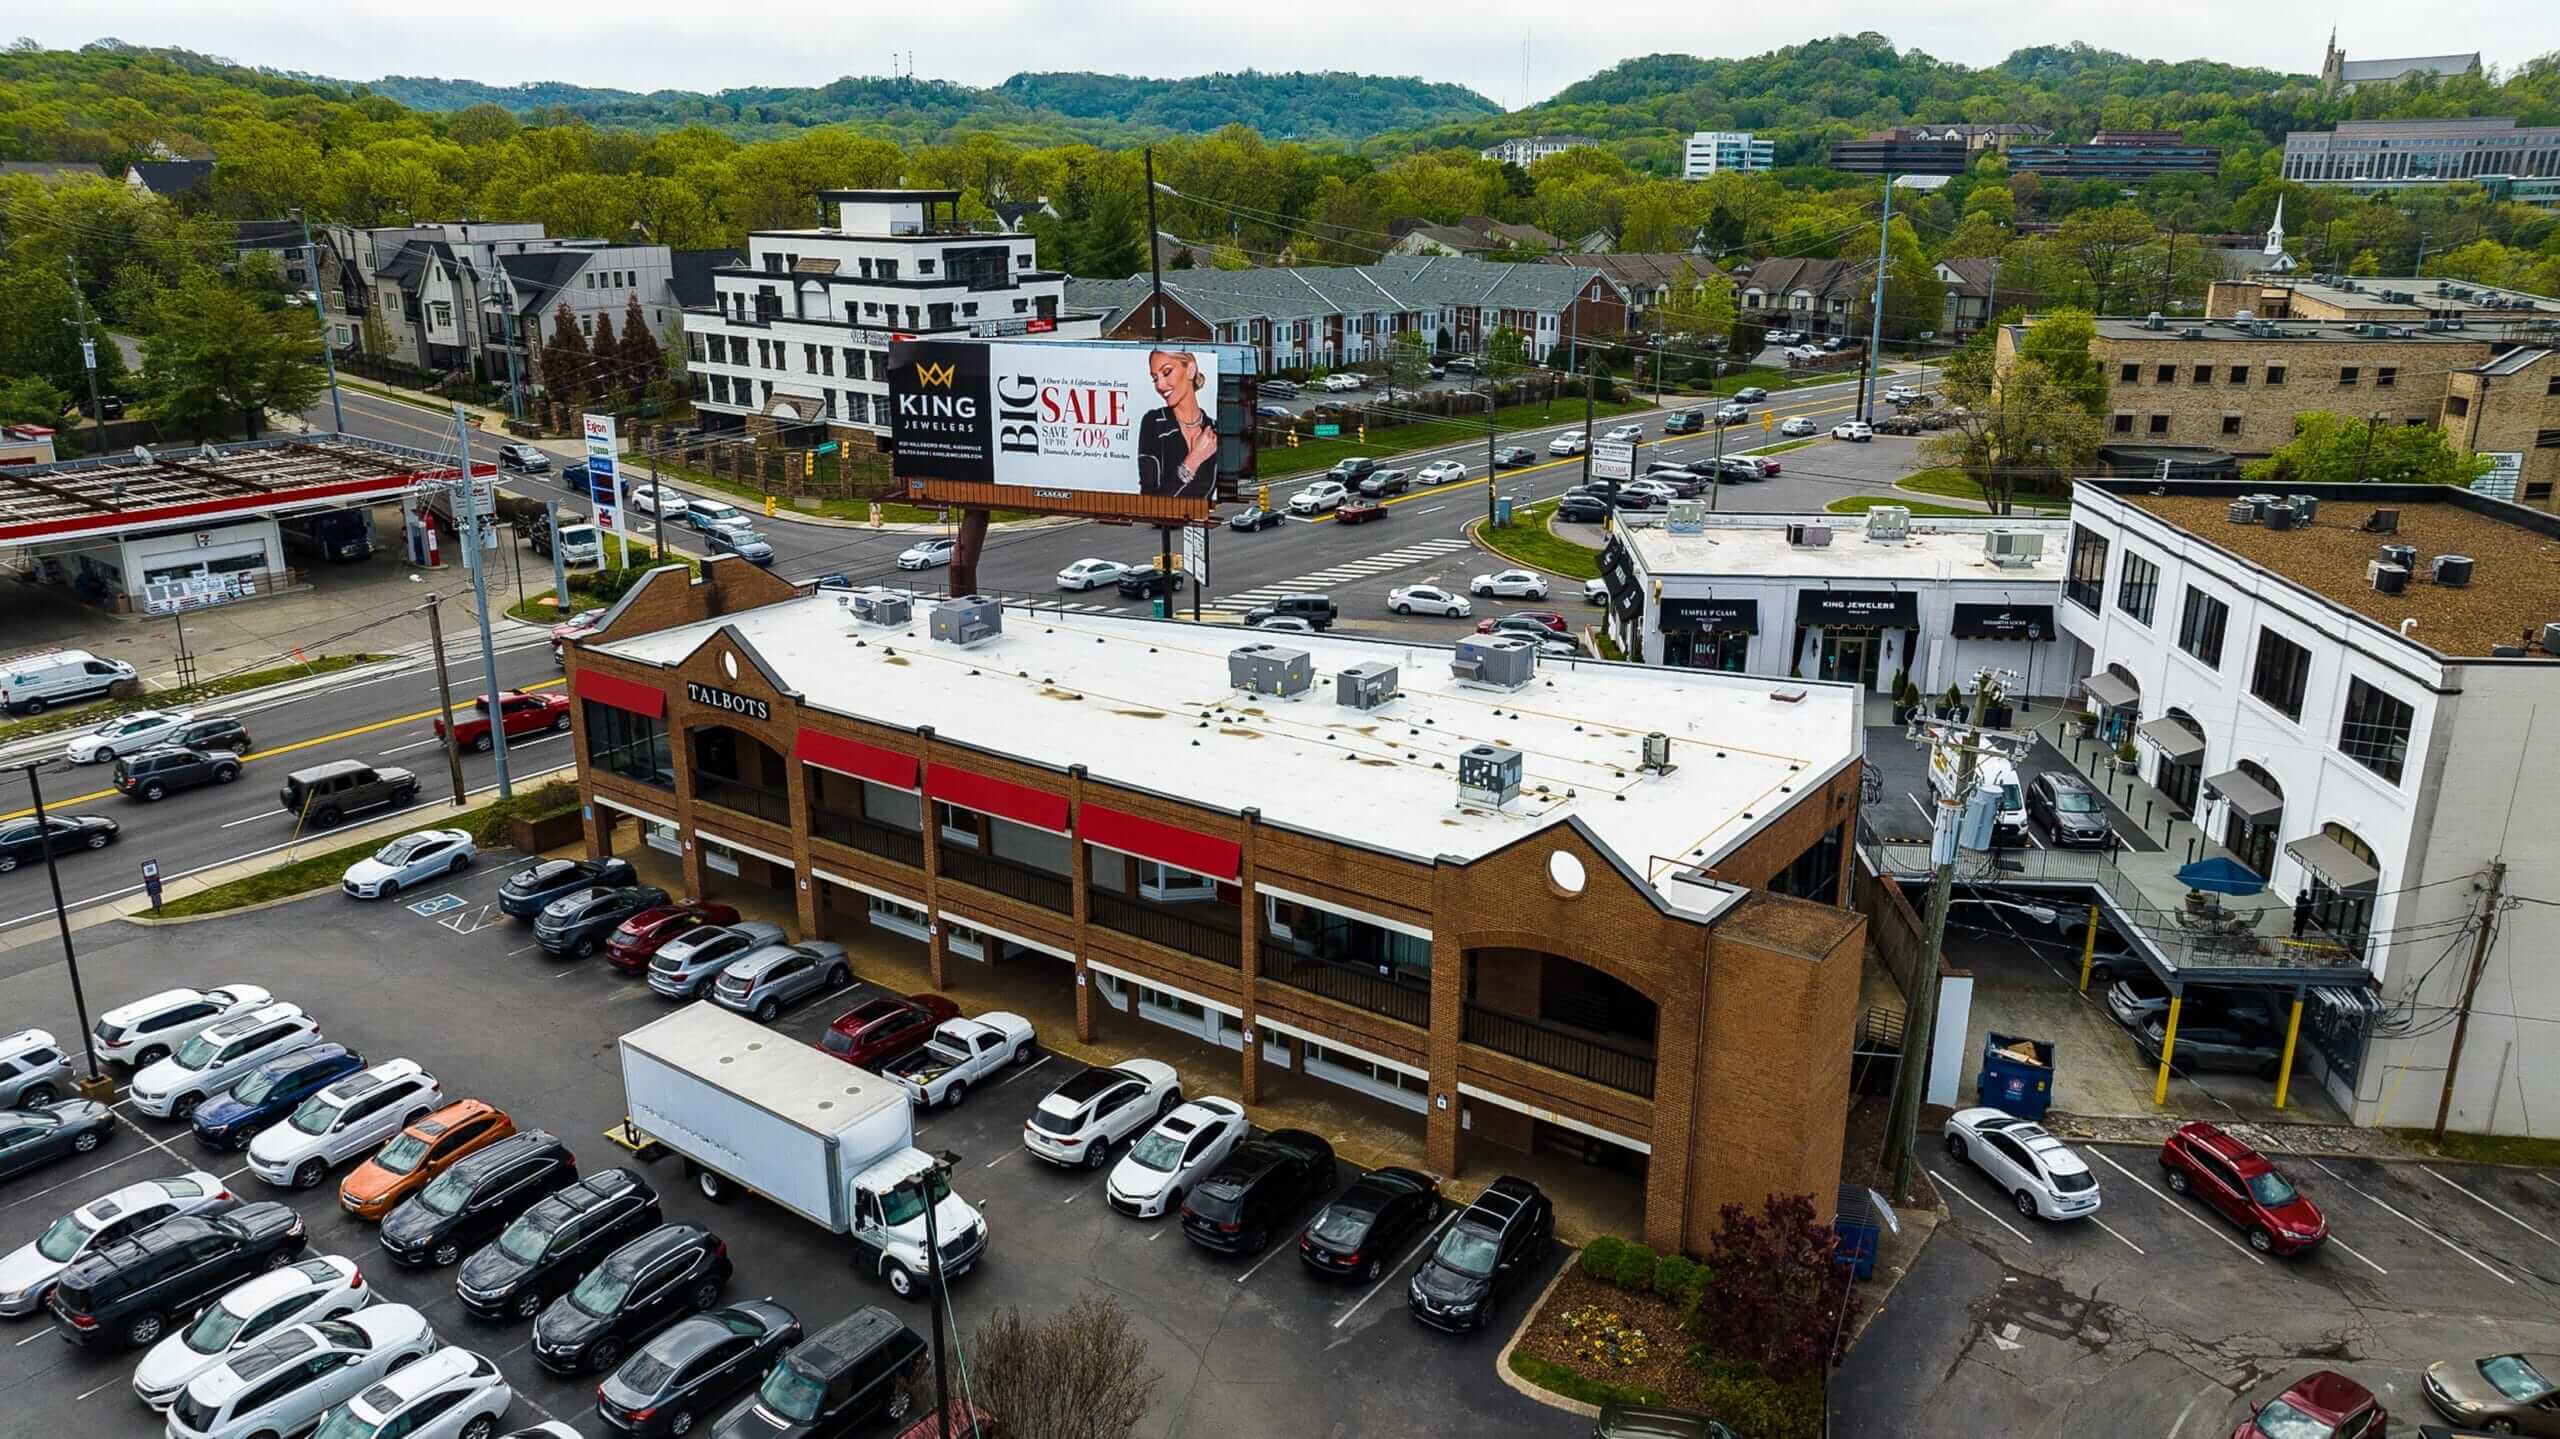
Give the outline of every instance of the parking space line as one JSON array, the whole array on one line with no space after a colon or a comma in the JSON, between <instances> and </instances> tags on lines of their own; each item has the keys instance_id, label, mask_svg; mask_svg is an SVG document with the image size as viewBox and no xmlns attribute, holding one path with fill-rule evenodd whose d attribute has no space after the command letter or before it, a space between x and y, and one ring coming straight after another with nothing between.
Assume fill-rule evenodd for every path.
<instances>
[{"instance_id":1,"label":"parking space line","mask_svg":"<svg viewBox=\"0 0 2560 1439\"><path fill-rule=\"evenodd\" d=\"M114 1386L120 1382L130 1383L129 1379L120 1381L114 1378L110 1379L76 1396L75 1402L83 1401L97 1393Z\"/></svg>"},{"instance_id":2,"label":"parking space line","mask_svg":"<svg viewBox=\"0 0 2560 1439\"><path fill-rule=\"evenodd\" d=\"M2492 1201L2445 1176L2429 1165L2421 1164L2419 1168L2435 1179L2548 1242L2560 1244L2551 1234L2518 1216Z\"/></svg>"},{"instance_id":3,"label":"parking space line","mask_svg":"<svg viewBox=\"0 0 2560 1439\"><path fill-rule=\"evenodd\" d=\"M1275 1243L1249 1268L1235 1278L1234 1283L1242 1284L1274 1257L1288 1248L1287 1243Z\"/></svg>"},{"instance_id":4,"label":"parking space line","mask_svg":"<svg viewBox=\"0 0 2560 1439\"><path fill-rule=\"evenodd\" d=\"M1331 1327L1339 1328L1360 1310L1372 1298L1398 1275L1422 1250L1433 1242L1451 1224L1462 1210L1453 1206L1439 1224L1417 1241L1374 1286L1333 1321Z\"/></svg>"},{"instance_id":5,"label":"parking space line","mask_svg":"<svg viewBox=\"0 0 2560 1439\"><path fill-rule=\"evenodd\" d=\"M2348 1245L2332 1232L2327 1242L2335 1245L2372 1269L2378 1274L2387 1276L2389 1271Z\"/></svg>"},{"instance_id":6,"label":"parking space line","mask_svg":"<svg viewBox=\"0 0 2560 1439\"><path fill-rule=\"evenodd\" d=\"M998 1081L992 1088L1001 1088L1048 1063L1054 1054L1042 1055L1042 1057L1030 1065L1018 1068L1013 1073Z\"/></svg>"},{"instance_id":7,"label":"parking space line","mask_svg":"<svg viewBox=\"0 0 2560 1439\"><path fill-rule=\"evenodd\" d=\"M2128 1179L2152 1194L2173 1211L2189 1219L2254 1263L2264 1265L2263 1258L2182 1204L2142 1179L2092 1145L2087 1151L2107 1163Z\"/></svg>"},{"instance_id":8,"label":"parking space line","mask_svg":"<svg viewBox=\"0 0 2560 1439\"><path fill-rule=\"evenodd\" d=\"M1925 823L1934 830L1935 818L1916 796L1906 791L1906 797L1911 801Z\"/></svg>"},{"instance_id":9,"label":"parking space line","mask_svg":"<svg viewBox=\"0 0 2560 1439\"><path fill-rule=\"evenodd\" d=\"M1961 1190L1934 1168L1929 1168L1929 1172L1943 1192L1952 1193L2031 1247L2035 1241L1996 1213Z\"/></svg>"},{"instance_id":10,"label":"parking space line","mask_svg":"<svg viewBox=\"0 0 2560 1439\"><path fill-rule=\"evenodd\" d=\"M37 1340L51 1336L53 1332L52 1328L48 1326L38 1329L33 1333L17 1342L13 1347L22 1347Z\"/></svg>"},{"instance_id":11,"label":"parking space line","mask_svg":"<svg viewBox=\"0 0 2560 1439\"><path fill-rule=\"evenodd\" d=\"M2515 1280L2423 1223L2359 1187L2322 1161L2315 1158L2311 1162L2345 1187L2363 1197L2388 1213L2403 1220L2440 1244L2465 1258L2484 1271L2512 1286Z\"/></svg>"},{"instance_id":12,"label":"parking space line","mask_svg":"<svg viewBox=\"0 0 2560 1439\"><path fill-rule=\"evenodd\" d=\"M2094 1214L2090 1216L2091 1222L2130 1248L2138 1255L2144 1255L2145 1251L2137 1244L2099 1219Z\"/></svg>"},{"instance_id":13,"label":"parking space line","mask_svg":"<svg viewBox=\"0 0 2560 1439\"><path fill-rule=\"evenodd\" d=\"M138 1122L127 1120L124 1127L179 1164L182 1172L194 1170L197 1166L179 1154L164 1142L141 1127ZM120 1101L114 1108L121 1108L124 1102Z\"/></svg>"},{"instance_id":14,"label":"parking space line","mask_svg":"<svg viewBox=\"0 0 2560 1439\"><path fill-rule=\"evenodd\" d=\"M982 1167L990 1170L1011 1156L1016 1151L1006 1150Z\"/></svg>"},{"instance_id":15,"label":"parking space line","mask_svg":"<svg viewBox=\"0 0 2560 1439\"><path fill-rule=\"evenodd\" d=\"M13 1204L34 1200L59 1189L78 1182L117 1165L142 1156L146 1151L129 1151L68 1179L12 1200Z\"/></svg>"},{"instance_id":16,"label":"parking space line","mask_svg":"<svg viewBox=\"0 0 2560 1439\"><path fill-rule=\"evenodd\" d=\"M245 1163L218 1177L227 1183L231 1179L248 1171L249 1166Z\"/></svg>"}]
</instances>

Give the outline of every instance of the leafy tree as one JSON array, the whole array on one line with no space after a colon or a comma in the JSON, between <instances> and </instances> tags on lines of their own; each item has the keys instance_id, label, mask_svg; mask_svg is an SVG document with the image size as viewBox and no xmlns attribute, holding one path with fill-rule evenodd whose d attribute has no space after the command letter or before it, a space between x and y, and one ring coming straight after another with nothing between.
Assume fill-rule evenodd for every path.
<instances>
[{"instance_id":1,"label":"leafy tree","mask_svg":"<svg viewBox=\"0 0 2560 1439\"><path fill-rule=\"evenodd\" d=\"M1702 276L1690 262L1684 260L1675 272L1668 291L1659 305L1664 330L1695 335L1722 337L1730 334L1738 311L1736 289L1730 277L1710 264Z\"/></svg>"},{"instance_id":2,"label":"leafy tree","mask_svg":"<svg viewBox=\"0 0 2560 1439\"><path fill-rule=\"evenodd\" d=\"M547 394L556 399L573 400L587 392L592 361L586 340L569 305L563 300L556 308L549 338L540 348L537 359L538 379Z\"/></svg>"},{"instance_id":3,"label":"leafy tree","mask_svg":"<svg viewBox=\"0 0 2560 1439\"><path fill-rule=\"evenodd\" d=\"M1935 330L1943 324L1946 288L1920 245L1916 232L1904 218L1898 215L1887 227L1887 253L1884 330L1889 335L1908 339L1923 330Z\"/></svg>"},{"instance_id":4,"label":"leafy tree","mask_svg":"<svg viewBox=\"0 0 2560 1439\"><path fill-rule=\"evenodd\" d=\"M201 440L237 416L251 437L260 435L268 410L295 415L311 405L326 384L318 359L319 329L315 314L305 306L264 307L209 270L187 278L159 308L159 326L144 338L142 380L148 413L164 426Z\"/></svg>"},{"instance_id":5,"label":"leafy tree","mask_svg":"<svg viewBox=\"0 0 2560 1439\"><path fill-rule=\"evenodd\" d=\"M2042 366L2048 378L2093 418L2107 414L2110 379L2094 354L2095 318L2087 311L2065 308L2048 312L2026 329L2018 345L2021 356Z\"/></svg>"},{"instance_id":6,"label":"leafy tree","mask_svg":"<svg viewBox=\"0 0 2560 1439\"><path fill-rule=\"evenodd\" d=\"M985 1411L1001 1417L1012 1439L1126 1439L1145 1418L1162 1375L1144 1364L1147 1346L1115 1299L1087 1297L1046 1321L1028 1321L1019 1308L1007 1308L983 1322L968 1349L971 1398Z\"/></svg>"},{"instance_id":7,"label":"leafy tree","mask_svg":"<svg viewBox=\"0 0 2560 1439\"><path fill-rule=\"evenodd\" d=\"M2253 483L2284 484L2375 482L2466 485L2488 472L2493 463L2486 456L2456 450L2442 430L2432 425L2408 426L2378 416L2364 420L2316 410L2297 415L2294 438L2266 458L2243 467L2242 477Z\"/></svg>"},{"instance_id":8,"label":"leafy tree","mask_svg":"<svg viewBox=\"0 0 2560 1439\"><path fill-rule=\"evenodd\" d=\"M1705 1290L1692 1322L1707 1351L1720 1358L1758 1366L1781 1383L1835 1362L1844 1348L1855 1303L1848 1267L1835 1261L1833 1230L1818 1220L1809 1196L1768 1196L1761 1214L1751 1214L1738 1204L1725 1204L1705 1258Z\"/></svg>"},{"instance_id":9,"label":"leafy tree","mask_svg":"<svg viewBox=\"0 0 2560 1439\"><path fill-rule=\"evenodd\" d=\"M2058 236L2061 246L2085 277L2093 309L2099 314L2122 314L2132 299L2139 276L2138 253L2156 237L2150 217L2129 206L2118 205L2103 209L2077 211L2063 221Z\"/></svg>"},{"instance_id":10,"label":"leafy tree","mask_svg":"<svg viewBox=\"0 0 2560 1439\"><path fill-rule=\"evenodd\" d=\"M1517 375L1528 366L1525 336L1518 330L1506 326L1496 328L1487 336L1483 353L1484 371L1489 379L1502 379Z\"/></svg>"},{"instance_id":11,"label":"leafy tree","mask_svg":"<svg viewBox=\"0 0 2560 1439\"><path fill-rule=\"evenodd\" d=\"M59 427L72 405L70 396L41 375L22 375L0 381L0 424L32 424L50 427Z\"/></svg>"},{"instance_id":12,"label":"leafy tree","mask_svg":"<svg viewBox=\"0 0 2560 1439\"><path fill-rule=\"evenodd\" d=\"M665 361L661 346L648 327L638 296L634 293L627 301L616 358L621 385L635 392L641 392L661 383L665 377Z\"/></svg>"},{"instance_id":13,"label":"leafy tree","mask_svg":"<svg viewBox=\"0 0 2560 1439\"><path fill-rule=\"evenodd\" d=\"M2085 406L2085 390L2049 371L2041 361L2021 356L2004 366L1998 362L1992 330L1977 332L1942 368L1942 391L1949 404L1950 426L1923 439L1923 451L1934 463L1956 467L1977 481L1994 514L2008 514L2018 487L2086 470L2101 441L2100 419Z\"/></svg>"}]
</instances>

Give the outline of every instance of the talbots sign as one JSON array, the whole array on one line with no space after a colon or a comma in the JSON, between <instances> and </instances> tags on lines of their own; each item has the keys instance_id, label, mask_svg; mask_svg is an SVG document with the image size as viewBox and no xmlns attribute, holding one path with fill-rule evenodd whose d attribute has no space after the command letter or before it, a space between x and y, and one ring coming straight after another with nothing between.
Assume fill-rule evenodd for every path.
<instances>
[{"instance_id":1,"label":"talbots sign","mask_svg":"<svg viewBox=\"0 0 2560 1439\"><path fill-rule=\"evenodd\" d=\"M688 680L686 684L687 697L694 704L735 714L758 721L768 721L772 718L768 701Z\"/></svg>"}]
</instances>

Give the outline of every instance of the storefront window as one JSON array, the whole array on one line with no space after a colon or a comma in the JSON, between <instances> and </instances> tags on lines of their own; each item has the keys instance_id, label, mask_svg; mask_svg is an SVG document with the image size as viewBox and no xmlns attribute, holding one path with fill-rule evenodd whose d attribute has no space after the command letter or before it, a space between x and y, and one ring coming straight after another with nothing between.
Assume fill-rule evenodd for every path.
<instances>
[{"instance_id":1,"label":"storefront window","mask_svg":"<svg viewBox=\"0 0 2560 1439\"><path fill-rule=\"evenodd\" d=\"M1752 635L1743 632L1672 630L1665 633L1665 662L1667 666L1734 673L1745 672Z\"/></svg>"},{"instance_id":2,"label":"storefront window","mask_svg":"<svg viewBox=\"0 0 2560 1439\"><path fill-rule=\"evenodd\" d=\"M587 700L583 704L589 766L614 776L670 791L675 790L669 734L659 719Z\"/></svg>"}]
</instances>

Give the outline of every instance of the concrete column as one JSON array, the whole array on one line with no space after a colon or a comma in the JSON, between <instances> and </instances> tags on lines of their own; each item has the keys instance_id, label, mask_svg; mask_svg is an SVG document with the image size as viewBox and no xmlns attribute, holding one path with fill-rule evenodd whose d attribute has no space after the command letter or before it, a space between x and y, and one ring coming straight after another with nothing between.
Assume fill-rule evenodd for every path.
<instances>
[{"instance_id":1,"label":"concrete column","mask_svg":"<svg viewBox=\"0 0 2560 1439\"><path fill-rule=\"evenodd\" d=\"M1069 836L1071 889L1074 927L1075 1019L1077 1038L1087 1044L1095 1042L1096 1032L1092 1011L1091 974L1087 959L1088 943L1090 866L1087 848L1081 837L1081 822L1085 801L1086 767L1080 764L1069 766L1071 808Z\"/></svg>"}]
</instances>

